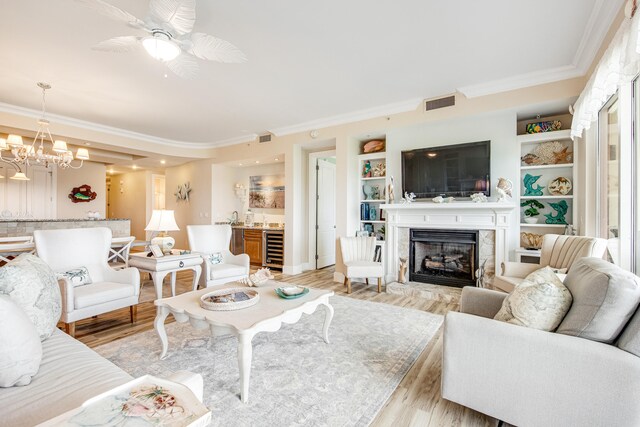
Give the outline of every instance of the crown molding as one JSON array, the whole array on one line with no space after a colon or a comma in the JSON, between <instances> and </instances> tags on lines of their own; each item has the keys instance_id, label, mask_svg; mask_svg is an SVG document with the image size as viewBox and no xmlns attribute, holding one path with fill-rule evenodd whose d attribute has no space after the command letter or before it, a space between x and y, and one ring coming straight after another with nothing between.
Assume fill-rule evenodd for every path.
<instances>
[{"instance_id":1,"label":"crown molding","mask_svg":"<svg viewBox=\"0 0 640 427\"><path fill-rule=\"evenodd\" d=\"M457 90L462 93L468 98L472 98L554 82L584 76L592 63L608 31L615 19L625 0L596 0L589 17L579 44L571 64L564 66L533 72L479 84L461 87Z\"/></svg>"},{"instance_id":2,"label":"crown molding","mask_svg":"<svg viewBox=\"0 0 640 427\"><path fill-rule=\"evenodd\" d=\"M494 94L553 82L563 80L574 78L583 75L573 64L560 67L532 72L479 84L466 86L458 88L458 91L462 93L468 98L472 98Z\"/></svg>"},{"instance_id":3,"label":"crown molding","mask_svg":"<svg viewBox=\"0 0 640 427\"><path fill-rule=\"evenodd\" d=\"M626 0L596 0L577 50L572 63L581 71L583 75L588 71L610 28Z\"/></svg>"},{"instance_id":4,"label":"crown molding","mask_svg":"<svg viewBox=\"0 0 640 427\"><path fill-rule=\"evenodd\" d=\"M219 141L209 142L193 142L181 141L158 137L92 122L82 120L60 115L47 113L47 117L53 123L94 131L105 133L110 135L128 138L175 148L200 149L206 149L252 141L257 138L257 134L251 134ZM36 120L41 117L41 111L0 102L0 112L32 118Z\"/></svg>"},{"instance_id":5,"label":"crown molding","mask_svg":"<svg viewBox=\"0 0 640 427\"><path fill-rule=\"evenodd\" d=\"M416 110L424 100L423 98L416 98L408 100L384 105L320 119L300 123L295 125L282 127L268 130L277 137L303 132L351 123Z\"/></svg>"}]
</instances>

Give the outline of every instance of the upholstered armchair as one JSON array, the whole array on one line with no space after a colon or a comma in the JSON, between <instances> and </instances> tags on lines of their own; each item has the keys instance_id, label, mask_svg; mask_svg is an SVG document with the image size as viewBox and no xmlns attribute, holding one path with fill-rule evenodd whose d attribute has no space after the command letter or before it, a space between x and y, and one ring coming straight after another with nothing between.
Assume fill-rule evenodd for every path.
<instances>
[{"instance_id":1,"label":"upholstered armchair","mask_svg":"<svg viewBox=\"0 0 640 427\"><path fill-rule=\"evenodd\" d=\"M566 274L575 260L584 257L593 257L602 258L607 248L607 243L605 239L581 236L568 236L562 235L548 234L543 237L541 252L540 264L509 262L505 262L502 266L502 274L495 276L493 286L498 290L509 293L513 290L515 286L522 282L526 276L534 271L543 267L549 266L560 271L560 274Z\"/></svg>"},{"instance_id":2,"label":"upholstered armchair","mask_svg":"<svg viewBox=\"0 0 640 427\"><path fill-rule=\"evenodd\" d=\"M200 278L200 286L205 287L220 285L242 279L248 276L250 267L250 260L248 254L233 255L229 250L232 232L231 226L227 224L221 224L217 225L188 225L187 229L190 251L201 253L204 261L204 273Z\"/></svg>"},{"instance_id":3,"label":"upholstered armchair","mask_svg":"<svg viewBox=\"0 0 640 427\"><path fill-rule=\"evenodd\" d=\"M131 323L135 322L136 308L139 299L140 277L137 268L127 268L115 270L109 266L107 262L113 234L109 228L93 228L50 230L34 230L34 237L37 254L43 260L58 274L75 270L83 267L87 269L91 284L75 284L68 276L59 278L62 300L62 312L61 319L66 325L66 330L71 336L75 336L75 322L83 319L130 306Z\"/></svg>"},{"instance_id":4,"label":"upholstered armchair","mask_svg":"<svg viewBox=\"0 0 640 427\"><path fill-rule=\"evenodd\" d=\"M376 237L340 237L340 242L342 258L344 266L344 285L347 286L347 292L351 294L351 281L355 278L364 278L367 285L369 284L369 278L377 278L378 292L381 292L382 286L382 278L384 275L384 269L381 262L375 262L374 257L376 246Z\"/></svg>"}]
</instances>

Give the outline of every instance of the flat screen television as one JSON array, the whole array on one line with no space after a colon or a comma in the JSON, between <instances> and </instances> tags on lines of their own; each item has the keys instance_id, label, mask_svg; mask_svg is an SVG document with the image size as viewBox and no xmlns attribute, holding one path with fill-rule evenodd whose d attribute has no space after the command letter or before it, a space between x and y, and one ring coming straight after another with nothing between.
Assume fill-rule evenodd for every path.
<instances>
[{"instance_id":1,"label":"flat screen television","mask_svg":"<svg viewBox=\"0 0 640 427\"><path fill-rule=\"evenodd\" d=\"M415 193L417 199L433 198L437 196L450 197L468 197L474 193L483 193L490 197L490 140L477 142L426 148L402 152L402 180L403 192Z\"/></svg>"}]
</instances>

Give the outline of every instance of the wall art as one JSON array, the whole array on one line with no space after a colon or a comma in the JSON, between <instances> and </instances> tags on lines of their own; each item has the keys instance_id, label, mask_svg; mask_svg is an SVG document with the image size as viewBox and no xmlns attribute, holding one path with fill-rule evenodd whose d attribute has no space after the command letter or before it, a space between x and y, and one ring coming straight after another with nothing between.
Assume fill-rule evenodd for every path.
<instances>
[{"instance_id":1,"label":"wall art","mask_svg":"<svg viewBox=\"0 0 640 427\"><path fill-rule=\"evenodd\" d=\"M285 192L284 175L259 175L257 176L250 176L249 203L249 208L261 208L284 209L285 205Z\"/></svg>"},{"instance_id":2,"label":"wall art","mask_svg":"<svg viewBox=\"0 0 640 427\"><path fill-rule=\"evenodd\" d=\"M68 197L73 203L86 202L90 202L96 199L98 193L91 191L91 186L85 184L79 187L74 187L71 191Z\"/></svg>"}]
</instances>

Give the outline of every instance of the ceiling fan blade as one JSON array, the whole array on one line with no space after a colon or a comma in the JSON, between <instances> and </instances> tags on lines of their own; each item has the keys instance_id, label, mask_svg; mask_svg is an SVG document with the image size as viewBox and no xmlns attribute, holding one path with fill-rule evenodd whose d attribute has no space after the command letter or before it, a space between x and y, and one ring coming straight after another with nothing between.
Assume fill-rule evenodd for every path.
<instances>
[{"instance_id":1,"label":"ceiling fan blade","mask_svg":"<svg viewBox=\"0 0 640 427\"><path fill-rule=\"evenodd\" d=\"M86 6L91 8L102 15L127 24L135 28L144 28L145 26L143 21L133 15L102 0L76 0L76 2L83 4Z\"/></svg>"},{"instance_id":2,"label":"ceiling fan blade","mask_svg":"<svg viewBox=\"0 0 640 427\"><path fill-rule=\"evenodd\" d=\"M140 38L133 36L122 36L118 37L115 37L101 42L92 47L93 50L115 52L129 52L135 50L139 47L139 42Z\"/></svg>"},{"instance_id":3,"label":"ceiling fan blade","mask_svg":"<svg viewBox=\"0 0 640 427\"><path fill-rule=\"evenodd\" d=\"M167 24L177 33L172 35L182 35L192 32L196 17L195 12L196 4L195 0L151 0L149 7L149 13L152 20L158 24Z\"/></svg>"},{"instance_id":4,"label":"ceiling fan blade","mask_svg":"<svg viewBox=\"0 0 640 427\"><path fill-rule=\"evenodd\" d=\"M211 60L226 63L242 63L247 61L246 55L240 50L232 44L222 39L217 38L207 34L201 33L193 33L191 37L192 46L187 51L200 59Z\"/></svg>"},{"instance_id":5,"label":"ceiling fan blade","mask_svg":"<svg viewBox=\"0 0 640 427\"><path fill-rule=\"evenodd\" d=\"M175 74L180 77L187 79L192 79L198 74L199 68L196 59L191 55L183 52L179 56L174 59L170 61L165 62L168 68Z\"/></svg>"}]
</instances>

